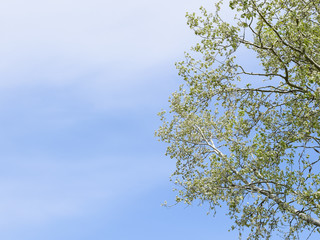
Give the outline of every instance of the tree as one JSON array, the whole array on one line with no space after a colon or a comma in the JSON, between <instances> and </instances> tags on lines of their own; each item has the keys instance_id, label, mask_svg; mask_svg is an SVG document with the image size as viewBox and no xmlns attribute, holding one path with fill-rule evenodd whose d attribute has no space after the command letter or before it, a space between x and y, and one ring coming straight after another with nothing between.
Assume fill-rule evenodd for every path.
<instances>
[{"instance_id":1,"label":"tree","mask_svg":"<svg viewBox=\"0 0 320 240\"><path fill-rule=\"evenodd\" d=\"M249 229L248 239L270 239L274 232L279 232L285 239L297 239L302 231L320 232L320 102L320 0L231 0L228 5L236 14L234 24L224 21L221 16L222 1L216 4L216 13L210 13L203 7L199 16L187 13L188 24L195 34L201 37L201 41L192 48L193 54L186 54L186 60L176 64L184 83L170 98L170 112L160 112L162 125L156 133L160 140L168 143L166 154L176 160L176 169L171 179L178 186L176 201L190 204L196 201L207 203L214 214L217 207L225 204L228 208L228 214L234 221L233 229L239 229L240 235L245 228ZM243 62L244 53L248 58L247 63L260 62L259 68Z\"/></svg>"}]
</instances>

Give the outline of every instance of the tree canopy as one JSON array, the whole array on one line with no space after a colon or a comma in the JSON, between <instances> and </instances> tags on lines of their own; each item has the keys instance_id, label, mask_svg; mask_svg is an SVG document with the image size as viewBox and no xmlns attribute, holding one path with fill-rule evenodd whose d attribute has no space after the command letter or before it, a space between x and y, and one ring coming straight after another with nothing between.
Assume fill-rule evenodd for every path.
<instances>
[{"instance_id":1,"label":"tree canopy","mask_svg":"<svg viewBox=\"0 0 320 240\"><path fill-rule=\"evenodd\" d=\"M201 40L193 47L190 54L186 53L185 60L176 64L179 74L184 81L180 88L170 96L170 110L161 112L162 125L156 133L160 140L168 144L166 154L176 160L176 169L172 176L172 180L177 186L177 194L176 201L191 204L195 201L208 204L213 215L219 206L225 205L234 224L230 229L238 229L240 233L249 228L247 239L269 239L275 234L280 234L287 239L297 239L303 230L320 234L320 66L320 0L231 0L228 5L235 13L235 19L227 23L221 14L222 1L217 3L215 12L209 13L205 8L201 8L201 14L187 13L188 25ZM259 67L249 63L260 63Z\"/></svg>"}]
</instances>

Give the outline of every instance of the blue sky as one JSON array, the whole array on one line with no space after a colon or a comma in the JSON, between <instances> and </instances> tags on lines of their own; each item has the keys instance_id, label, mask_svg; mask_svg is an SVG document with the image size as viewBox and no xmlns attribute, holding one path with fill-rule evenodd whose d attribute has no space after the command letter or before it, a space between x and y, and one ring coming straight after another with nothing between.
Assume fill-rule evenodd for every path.
<instances>
[{"instance_id":1,"label":"blue sky","mask_svg":"<svg viewBox=\"0 0 320 240\"><path fill-rule=\"evenodd\" d=\"M156 113L168 106L168 96L181 83L173 63L183 58L183 53L196 41L186 24L185 11L196 11L201 5L210 6L212 1L177 0L173 1L127 0L112 1L108 0L28 0L11 0L1 3L0 12L0 113L0 159L1 163L0 178L0 238L6 240L40 240L131 239L186 239L236 239L237 233L227 231L231 223L221 210L216 218L206 215L206 209L197 206L164 208L159 205L165 201L174 202L174 195L169 178L174 169L174 161L164 156L165 146L154 139L154 132L160 124Z\"/></svg>"},{"instance_id":2,"label":"blue sky","mask_svg":"<svg viewBox=\"0 0 320 240\"><path fill-rule=\"evenodd\" d=\"M160 124L156 113L168 105L168 96L181 83L173 64L183 57L183 52L189 48L195 40L185 21L185 12L196 10L203 4L210 5L212 1L196 1L186 0L168 1L50 0L46 1L34 0L11 0L1 3L0 24L1 33L0 44L0 160L2 166L0 172L0 238L5 240L82 239L201 239L234 239L235 233L228 233L227 219L222 215L216 219L206 215L206 209L195 206L189 207L179 206L168 209L160 206L165 200L173 202L174 196L169 178L174 168L174 161L164 156L165 146L154 139L154 132Z\"/></svg>"}]
</instances>

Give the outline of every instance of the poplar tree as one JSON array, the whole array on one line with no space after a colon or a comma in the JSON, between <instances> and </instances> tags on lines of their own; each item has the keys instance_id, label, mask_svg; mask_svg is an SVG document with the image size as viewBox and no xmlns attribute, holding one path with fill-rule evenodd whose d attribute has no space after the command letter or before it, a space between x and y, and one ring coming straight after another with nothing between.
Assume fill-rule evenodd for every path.
<instances>
[{"instance_id":1,"label":"poplar tree","mask_svg":"<svg viewBox=\"0 0 320 240\"><path fill-rule=\"evenodd\" d=\"M318 235L320 231L320 73L320 0L231 0L229 6L235 14L234 20L229 23L221 13L222 0L216 4L216 11L211 13L202 7L201 14L187 13L187 23L200 39L183 60L176 65L183 82L179 89L170 96L170 110L159 113L162 123L156 134L160 140L167 143L167 155L176 160L176 168L171 179L176 185L176 202L191 204L195 202L205 203L213 215L217 209L227 209L227 213L233 221L232 229L238 229L241 234L245 228L247 239L270 239L275 235L281 234L285 239L297 239L303 230Z\"/></svg>"}]
</instances>

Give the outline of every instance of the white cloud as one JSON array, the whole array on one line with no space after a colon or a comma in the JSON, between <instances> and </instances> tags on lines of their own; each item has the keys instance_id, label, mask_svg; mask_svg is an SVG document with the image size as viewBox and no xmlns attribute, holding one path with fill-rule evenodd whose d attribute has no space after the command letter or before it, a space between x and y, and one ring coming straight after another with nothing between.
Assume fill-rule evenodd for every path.
<instances>
[{"instance_id":1,"label":"white cloud","mask_svg":"<svg viewBox=\"0 0 320 240\"><path fill-rule=\"evenodd\" d=\"M202 2L186 1L148 1L144 0L132 1L126 0L118 1L84 0L80 1L70 0L51 0L47 1L33 0L29 1L13 0L2 4L0 12L1 18L0 33L1 31L0 46L1 57L0 62L0 74L14 79L3 79L0 84L12 84L15 80L19 83L37 81L39 77L44 81L57 82L62 81L66 82L72 80L70 70L73 77L78 69L79 75L84 69L103 68L111 72L114 65L131 65L136 69L142 69L173 57L189 47L191 33L185 23L184 15L187 10L197 9ZM61 76L61 72L67 75Z\"/></svg>"},{"instance_id":2,"label":"white cloud","mask_svg":"<svg viewBox=\"0 0 320 240\"><path fill-rule=\"evenodd\" d=\"M46 1L38 0L11 0L2 3L0 11L0 92L6 92L10 89L27 85L67 87L94 106L101 108L121 108L151 103L143 98L149 90L154 81L156 87L169 85L168 79L157 79L157 74L161 71L173 72L174 64L190 46L195 39L193 34L186 24L185 11L195 11L202 5L213 6L213 2L209 0L203 0L199 1L189 0L162 1L158 0L121 0L117 1L105 0L50 0ZM149 71L154 71L155 75L146 75Z\"/></svg>"}]
</instances>

